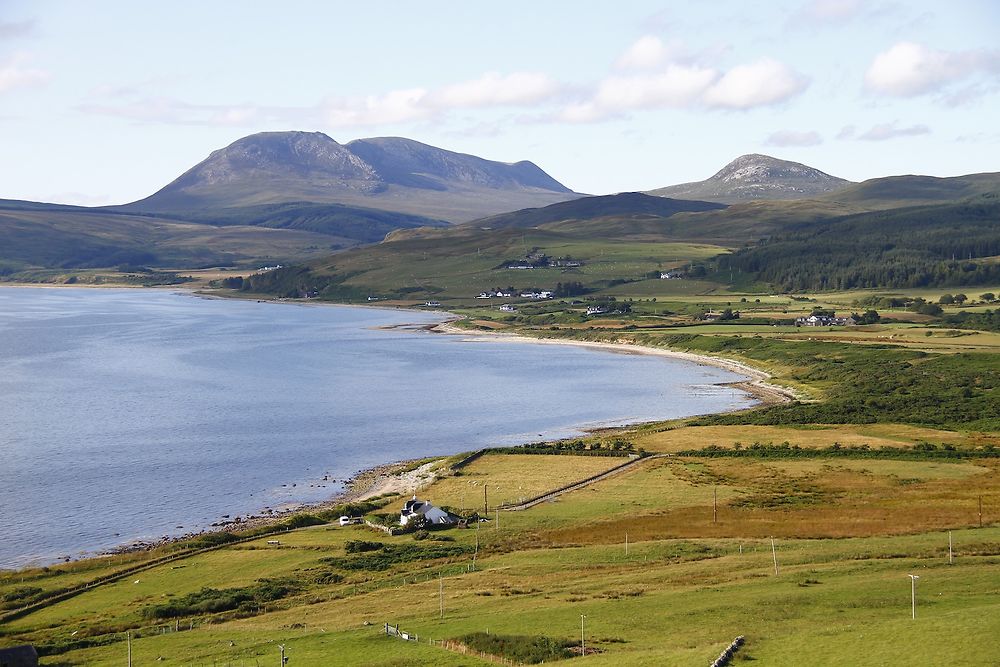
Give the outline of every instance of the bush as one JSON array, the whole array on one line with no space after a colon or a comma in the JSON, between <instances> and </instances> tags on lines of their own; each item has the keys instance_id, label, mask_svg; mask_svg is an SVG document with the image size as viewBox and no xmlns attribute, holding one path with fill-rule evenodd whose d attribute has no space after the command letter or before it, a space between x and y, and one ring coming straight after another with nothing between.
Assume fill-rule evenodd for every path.
<instances>
[{"instance_id":1,"label":"bush","mask_svg":"<svg viewBox=\"0 0 1000 667\"><path fill-rule=\"evenodd\" d=\"M163 604L147 607L142 611L145 618L160 619L221 612L237 609L250 609L254 606L283 598L298 591L298 586L295 582L285 579L261 579L254 585L242 588L218 589L206 587L201 590Z\"/></svg>"},{"instance_id":2,"label":"bush","mask_svg":"<svg viewBox=\"0 0 1000 667\"><path fill-rule=\"evenodd\" d=\"M498 635L479 632L459 637L459 641L474 650L512 659L519 662L530 664L536 664L554 660L570 658L574 655L568 650L575 642L542 636Z\"/></svg>"},{"instance_id":3,"label":"bush","mask_svg":"<svg viewBox=\"0 0 1000 667\"><path fill-rule=\"evenodd\" d=\"M360 540L350 540L345 543L345 552L350 554L355 553L361 553L379 550L383 548L386 544L379 542Z\"/></svg>"}]
</instances>

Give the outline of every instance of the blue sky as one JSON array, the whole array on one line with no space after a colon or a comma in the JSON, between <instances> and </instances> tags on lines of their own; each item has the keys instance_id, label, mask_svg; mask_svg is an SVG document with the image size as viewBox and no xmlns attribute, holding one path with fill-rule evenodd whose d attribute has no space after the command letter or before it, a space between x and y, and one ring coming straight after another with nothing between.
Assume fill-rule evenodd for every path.
<instances>
[{"instance_id":1,"label":"blue sky","mask_svg":"<svg viewBox=\"0 0 1000 667\"><path fill-rule=\"evenodd\" d=\"M295 129L325 132L340 142L371 136L404 136L448 149L504 161L531 160L571 188L594 194L651 188L708 177L739 154L758 152L799 161L852 180L904 173L946 175L1000 170L1000 3L987 0L920 1L788 0L769 2L527 2L189 2L153 3L0 0L0 197L87 204L123 203L149 195L216 149L252 132Z\"/></svg>"}]
</instances>

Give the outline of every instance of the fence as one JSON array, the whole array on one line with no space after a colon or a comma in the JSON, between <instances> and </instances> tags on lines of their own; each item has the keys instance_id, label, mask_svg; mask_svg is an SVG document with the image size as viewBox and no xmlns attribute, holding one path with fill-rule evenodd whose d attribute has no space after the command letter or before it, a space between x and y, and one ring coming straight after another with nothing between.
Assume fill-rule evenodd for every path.
<instances>
[{"instance_id":1,"label":"fence","mask_svg":"<svg viewBox=\"0 0 1000 667\"><path fill-rule=\"evenodd\" d=\"M499 665L519 667L524 664L512 659L472 649L462 643L451 640L436 640L430 639L429 643L455 653L472 656L491 663Z\"/></svg>"},{"instance_id":2,"label":"fence","mask_svg":"<svg viewBox=\"0 0 1000 667\"><path fill-rule=\"evenodd\" d=\"M720 655L711 665L710 667L726 667L734 656L737 650L741 647L744 642L744 636L741 635L735 638L735 639Z\"/></svg>"},{"instance_id":3,"label":"fence","mask_svg":"<svg viewBox=\"0 0 1000 667\"><path fill-rule=\"evenodd\" d=\"M413 635L399 630L398 624L392 625L385 623L384 626L386 635L396 637L405 640L418 642L418 636L414 634Z\"/></svg>"},{"instance_id":4,"label":"fence","mask_svg":"<svg viewBox=\"0 0 1000 667\"><path fill-rule=\"evenodd\" d=\"M428 644L456 653L476 657L494 664L512 667L522 667L523 664L512 659L475 650L459 642L445 639L441 640L428 639ZM398 624L394 625L385 622L384 629L386 635L408 641L420 642L418 636L400 630Z\"/></svg>"}]
</instances>

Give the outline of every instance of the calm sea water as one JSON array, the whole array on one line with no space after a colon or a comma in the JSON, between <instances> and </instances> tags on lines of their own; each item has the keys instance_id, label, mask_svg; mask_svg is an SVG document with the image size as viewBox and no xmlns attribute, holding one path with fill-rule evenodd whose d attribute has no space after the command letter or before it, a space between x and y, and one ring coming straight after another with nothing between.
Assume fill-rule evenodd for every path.
<instances>
[{"instance_id":1,"label":"calm sea water","mask_svg":"<svg viewBox=\"0 0 1000 667\"><path fill-rule=\"evenodd\" d=\"M236 516L289 504L326 499L341 489L322 476L341 480L366 467L398 460L576 434L581 428L729 410L752 403L744 393L714 384L740 379L727 371L656 357L617 354L567 346L477 341L420 331L376 327L437 322L442 317L431 313L214 300L157 290L0 288L0 567L14 567L97 551L125 543L204 528L227 514Z\"/></svg>"}]
</instances>

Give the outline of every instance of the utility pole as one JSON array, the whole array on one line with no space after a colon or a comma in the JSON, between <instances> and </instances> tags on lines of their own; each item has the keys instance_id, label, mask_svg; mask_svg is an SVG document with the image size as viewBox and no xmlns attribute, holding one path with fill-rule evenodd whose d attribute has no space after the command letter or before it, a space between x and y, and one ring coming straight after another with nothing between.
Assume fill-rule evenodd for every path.
<instances>
[{"instance_id":1,"label":"utility pole","mask_svg":"<svg viewBox=\"0 0 1000 667\"><path fill-rule=\"evenodd\" d=\"M717 523L717 486L713 486L713 523Z\"/></svg>"},{"instance_id":2,"label":"utility pole","mask_svg":"<svg viewBox=\"0 0 1000 667\"><path fill-rule=\"evenodd\" d=\"M495 511L496 511L496 515L495 528L498 532L500 528L499 510L499 507L497 507Z\"/></svg>"},{"instance_id":3,"label":"utility pole","mask_svg":"<svg viewBox=\"0 0 1000 667\"><path fill-rule=\"evenodd\" d=\"M626 530L625 535L625 555L627 558L629 551L628 533Z\"/></svg>"},{"instance_id":4,"label":"utility pole","mask_svg":"<svg viewBox=\"0 0 1000 667\"><path fill-rule=\"evenodd\" d=\"M771 537L772 554L774 566L775 575L777 576L779 573L778 563L776 557L776 552L773 537Z\"/></svg>"},{"instance_id":5,"label":"utility pole","mask_svg":"<svg viewBox=\"0 0 1000 667\"><path fill-rule=\"evenodd\" d=\"M917 575L908 574L911 579L911 618L915 620L915 581L920 577Z\"/></svg>"},{"instance_id":6,"label":"utility pole","mask_svg":"<svg viewBox=\"0 0 1000 667\"><path fill-rule=\"evenodd\" d=\"M581 657L585 655L586 651L585 646L585 623L586 615L581 615Z\"/></svg>"},{"instance_id":7,"label":"utility pole","mask_svg":"<svg viewBox=\"0 0 1000 667\"><path fill-rule=\"evenodd\" d=\"M949 565L953 565L953 548L952 535L952 531L949 531Z\"/></svg>"},{"instance_id":8,"label":"utility pole","mask_svg":"<svg viewBox=\"0 0 1000 667\"><path fill-rule=\"evenodd\" d=\"M282 667L286 664L287 660L285 656L285 645L280 645L278 646L280 653L280 664Z\"/></svg>"},{"instance_id":9,"label":"utility pole","mask_svg":"<svg viewBox=\"0 0 1000 667\"><path fill-rule=\"evenodd\" d=\"M488 505L487 484L484 483L484 513L488 519L488 512L489 508Z\"/></svg>"},{"instance_id":10,"label":"utility pole","mask_svg":"<svg viewBox=\"0 0 1000 667\"><path fill-rule=\"evenodd\" d=\"M979 527L982 528L982 495L979 495L978 502L978 511Z\"/></svg>"},{"instance_id":11,"label":"utility pole","mask_svg":"<svg viewBox=\"0 0 1000 667\"><path fill-rule=\"evenodd\" d=\"M476 538L475 549L473 559L473 569L475 572L476 566L476 562L478 554L479 548L479 536L480 522L477 517L476 532Z\"/></svg>"},{"instance_id":12,"label":"utility pole","mask_svg":"<svg viewBox=\"0 0 1000 667\"><path fill-rule=\"evenodd\" d=\"M443 621L444 609L443 581L443 575L439 573L439 597L440 617Z\"/></svg>"},{"instance_id":13,"label":"utility pole","mask_svg":"<svg viewBox=\"0 0 1000 667\"><path fill-rule=\"evenodd\" d=\"M128 667L132 667L132 659L131 638L130 631L126 631L127 647L127 661Z\"/></svg>"}]
</instances>

